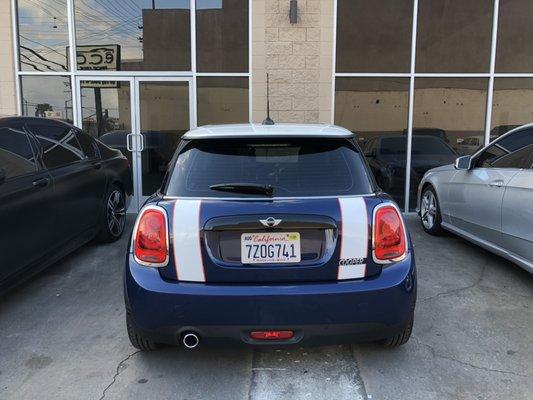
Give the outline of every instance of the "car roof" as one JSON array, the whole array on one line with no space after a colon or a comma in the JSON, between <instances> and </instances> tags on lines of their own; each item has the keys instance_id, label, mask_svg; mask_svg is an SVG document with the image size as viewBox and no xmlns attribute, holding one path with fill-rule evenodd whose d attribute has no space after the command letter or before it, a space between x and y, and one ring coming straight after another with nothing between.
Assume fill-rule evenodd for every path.
<instances>
[{"instance_id":1,"label":"car roof","mask_svg":"<svg viewBox=\"0 0 533 400\"><path fill-rule=\"evenodd\" d=\"M322 124L287 124L289 123L269 125L255 124L247 124L208 125L192 129L183 136L184 139L207 139L230 138L253 138L276 137L328 138L351 138L355 135L348 130L339 126Z\"/></svg>"}]
</instances>

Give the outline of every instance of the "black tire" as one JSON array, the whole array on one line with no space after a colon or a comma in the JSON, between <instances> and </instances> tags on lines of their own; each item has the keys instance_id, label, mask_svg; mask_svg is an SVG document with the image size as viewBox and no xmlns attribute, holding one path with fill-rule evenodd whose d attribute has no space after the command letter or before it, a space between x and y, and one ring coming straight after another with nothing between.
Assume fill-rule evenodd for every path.
<instances>
[{"instance_id":1,"label":"black tire","mask_svg":"<svg viewBox=\"0 0 533 400\"><path fill-rule=\"evenodd\" d=\"M124 231L126 220L125 198L124 191L119 187L111 184L105 196L104 209L101 216L100 230L97 236L97 240L104 243L111 243L117 241L122 235Z\"/></svg>"},{"instance_id":2,"label":"black tire","mask_svg":"<svg viewBox=\"0 0 533 400\"><path fill-rule=\"evenodd\" d=\"M145 338L138 332L133 323L133 319L129 313L126 313L126 319L127 331L130 342L132 346L142 351L151 351L156 350L159 346L155 343L150 340Z\"/></svg>"},{"instance_id":3,"label":"black tire","mask_svg":"<svg viewBox=\"0 0 533 400\"><path fill-rule=\"evenodd\" d=\"M386 347L394 348L403 345L408 342L412 332L413 327L414 315L414 311L410 317L407 325L403 331L391 337L384 340L383 345Z\"/></svg>"},{"instance_id":4,"label":"black tire","mask_svg":"<svg viewBox=\"0 0 533 400\"><path fill-rule=\"evenodd\" d=\"M444 234L444 231L441 225L442 219L439 201L433 186L427 186L423 191L421 196L420 213L420 221L425 232L432 235L439 236Z\"/></svg>"}]
</instances>

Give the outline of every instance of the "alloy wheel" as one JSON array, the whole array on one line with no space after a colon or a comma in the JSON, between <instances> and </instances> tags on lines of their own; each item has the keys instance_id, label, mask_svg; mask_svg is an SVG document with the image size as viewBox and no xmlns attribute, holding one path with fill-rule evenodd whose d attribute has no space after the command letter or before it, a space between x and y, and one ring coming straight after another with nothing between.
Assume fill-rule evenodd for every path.
<instances>
[{"instance_id":1,"label":"alloy wheel","mask_svg":"<svg viewBox=\"0 0 533 400\"><path fill-rule=\"evenodd\" d=\"M434 227L437 211L437 203L436 198L434 194L431 190L427 190L424 194L421 203L421 216L423 225L427 229L431 229Z\"/></svg>"},{"instance_id":2,"label":"alloy wheel","mask_svg":"<svg viewBox=\"0 0 533 400\"><path fill-rule=\"evenodd\" d=\"M121 235L124 228L125 222L125 205L124 198L122 194L119 190L115 190L108 196L107 209L107 222L110 233L114 236L117 237Z\"/></svg>"}]
</instances>

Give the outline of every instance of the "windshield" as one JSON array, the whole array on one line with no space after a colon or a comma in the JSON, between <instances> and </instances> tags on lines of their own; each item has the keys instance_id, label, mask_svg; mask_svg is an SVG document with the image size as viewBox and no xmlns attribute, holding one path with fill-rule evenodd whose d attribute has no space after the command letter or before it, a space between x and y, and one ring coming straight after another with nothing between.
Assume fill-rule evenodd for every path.
<instances>
[{"instance_id":1,"label":"windshield","mask_svg":"<svg viewBox=\"0 0 533 400\"><path fill-rule=\"evenodd\" d=\"M347 139L289 139L248 139L198 140L189 142L178 156L166 186L165 194L172 196L189 197L268 197L268 191L256 189L260 186L272 189L272 195L277 197L357 195L372 193L372 188L362 156Z\"/></svg>"},{"instance_id":2,"label":"windshield","mask_svg":"<svg viewBox=\"0 0 533 400\"><path fill-rule=\"evenodd\" d=\"M440 138L429 136L413 136L412 145L412 155L455 155L454 151ZM383 155L405 155L407 147L407 137L389 137L381 139L380 152Z\"/></svg>"}]
</instances>

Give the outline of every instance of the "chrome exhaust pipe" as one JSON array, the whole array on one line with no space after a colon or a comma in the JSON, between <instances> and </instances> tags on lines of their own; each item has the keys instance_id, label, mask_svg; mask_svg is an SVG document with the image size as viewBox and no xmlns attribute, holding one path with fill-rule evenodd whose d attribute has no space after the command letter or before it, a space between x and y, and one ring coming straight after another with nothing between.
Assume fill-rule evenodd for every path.
<instances>
[{"instance_id":1,"label":"chrome exhaust pipe","mask_svg":"<svg viewBox=\"0 0 533 400\"><path fill-rule=\"evenodd\" d=\"M193 349L197 347L199 345L200 341L199 335L193 332L187 332L182 335L182 342L185 347L189 349Z\"/></svg>"}]
</instances>

